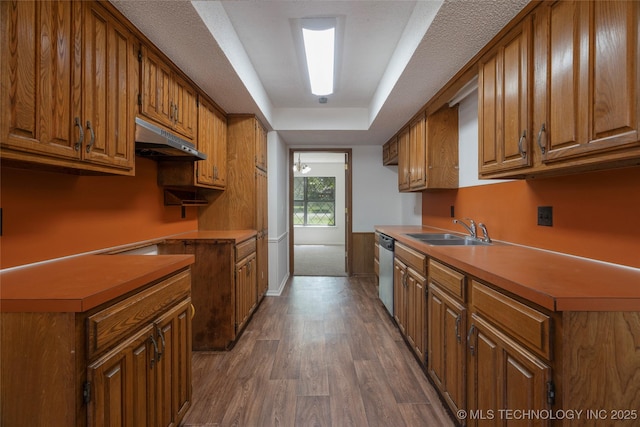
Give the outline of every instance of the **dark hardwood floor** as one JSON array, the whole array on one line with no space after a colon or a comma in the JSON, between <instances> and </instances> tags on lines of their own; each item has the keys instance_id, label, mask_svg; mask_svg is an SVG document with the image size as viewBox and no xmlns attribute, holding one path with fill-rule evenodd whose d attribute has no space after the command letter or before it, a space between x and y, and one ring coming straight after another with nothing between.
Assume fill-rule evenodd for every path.
<instances>
[{"instance_id":1,"label":"dark hardwood floor","mask_svg":"<svg viewBox=\"0 0 640 427\"><path fill-rule=\"evenodd\" d=\"M183 422L184 426L422 426L454 426L453 422L378 298L375 278L319 277L293 277L280 297L266 297L234 348L228 352L195 352L193 358L193 403Z\"/></svg>"}]
</instances>

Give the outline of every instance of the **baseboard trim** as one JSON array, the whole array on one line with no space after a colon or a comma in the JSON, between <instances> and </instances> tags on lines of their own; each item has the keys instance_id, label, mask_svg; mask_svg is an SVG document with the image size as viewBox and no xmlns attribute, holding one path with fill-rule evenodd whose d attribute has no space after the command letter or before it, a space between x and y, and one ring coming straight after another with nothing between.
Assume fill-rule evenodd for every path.
<instances>
[{"instance_id":1,"label":"baseboard trim","mask_svg":"<svg viewBox=\"0 0 640 427\"><path fill-rule=\"evenodd\" d=\"M265 295L268 296L281 296L282 293L290 277L288 273L287 273L281 282L279 288L275 290L268 290Z\"/></svg>"}]
</instances>

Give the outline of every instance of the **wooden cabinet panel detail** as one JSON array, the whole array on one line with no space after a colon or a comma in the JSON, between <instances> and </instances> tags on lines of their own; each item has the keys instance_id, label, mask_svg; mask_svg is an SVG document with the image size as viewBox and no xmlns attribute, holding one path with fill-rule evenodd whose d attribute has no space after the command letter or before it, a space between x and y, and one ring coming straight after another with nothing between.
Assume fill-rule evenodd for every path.
<instances>
[{"instance_id":1,"label":"wooden cabinet panel detail","mask_svg":"<svg viewBox=\"0 0 640 427\"><path fill-rule=\"evenodd\" d=\"M531 18L526 18L499 42L495 48L479 61L479 114L478 118L479 136L479 172L481 176L497 172L530 166L532 157L530 151L531 131L530 106L531 92L529 88L531 79Z\"/></svg>"},{"instance_id":2,"label":"wooden cabinet panel detail","mask_svg":"<svg viewBox=\"0 0 640 427\"><path fill-rule=\"evenodd\" d=\"M429 285L428 310L428 331L429 343L428 372L443 395L447 403L454 412L461 409L466 409L466 338L465 334L466 328L466 309L464 305L449 296L430 280Z\"/></svg>"},{"instance_id":3,"label":"wooden cabinet panel detail","mask_svg":"<svg viewBox=\"0 0 640 427\"><path fill-rule=\"evenodd\" d=\"M140 113L160 124L179 133L188 140L195 141L197 128L197 97L195 88L174 69L158 54L152 49L142 45L140 52L142 75L142 92L140 108Z\"/></svg>"},{"instance_id":4,"label":"wooden cabinet panel detail","mask_svg":"<svg viewBox=\"0 0 640 427\"><path fill-rule=\"evenodd\" d=\"M551 368L541 359L510 339L496 328L474 313L471 317L472 324L469 333L469 411L478 411L485 414L492 413L497 415L501 409L525 409L535 411L547 410L551 408L547 400L547 384L551 379ZM492 425L496 420L481 420L470 418L466 422L471 426ZM539 419L536 425L549 425L549 419Z\"/></svg>"},{"instance_id":5,"label":"wooden cabinet panel detail","mask_svg":"<svg viewBox=\"0 0 640 427\"><path fill-rule=\"evenodd\" d=\"M20 1L16 2L2 2L1 12L8 36L2 39L2 87L7 89L7 96L3 98L0 119L0 143L3 149L3 159L19 165L36 163L56 168L85 170L97 173L133 174L134 164L133 128L135 78L136 66L132 54L132 37L128 29L99 3L55 1L47 2Z\"/></svg>"},{"instance_id":6,"label":"wooden cabinet panel detail","mask_svg":"<svg viewBox=\"0 0 640 427\"><path fill-rule=\"evenodd\" d=\"M546 89L543 109L546 113L545 121L539 125L541 158L544 165L598 155L605 161L609 152L614 157L625 158L624 150L635 148L628 156L639 152L640 145L639 124L639 49L638 42L639 8L637 2L589 2L571 1L567 2L554 2L540 7L539 18L545 25L538 36L542 41L545 54L536 59L546 67L547 72L538 83Z\"/></svg>"}]
</instances>

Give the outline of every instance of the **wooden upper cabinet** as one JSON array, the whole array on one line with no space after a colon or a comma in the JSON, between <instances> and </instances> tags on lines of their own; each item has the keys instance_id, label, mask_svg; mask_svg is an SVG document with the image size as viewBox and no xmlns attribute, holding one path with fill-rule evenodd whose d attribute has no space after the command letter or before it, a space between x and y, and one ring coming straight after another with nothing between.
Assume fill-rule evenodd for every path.
<instances>
[{"instance_id":1,"label":"wooden upper cabinet","mask_svg":"<svg viewBox=\"0 0 640 427\"><path fill-rule=\"evenodd\" d=\"M142 45L140 53L142 72L142 94L140 108L141 114L179 133L187 139L192 141L196 139L197 125L197 97L195 88L185 79L181 76L158 54L154 50Z\"/></svg>"},{"instance_id":2,"label":"wooden upper cabinet","mask_svg":"<svg viewBox=\"0 0 640 427\"><path fill-rule=\"evenodd\" d=\"M1 140L4 157L24 158L19 153L34 153L58 158L81 159L78 145L80 128L84 127L80 117L80 98L79 83L81 76L81 58L79 46L81 38L81 29L78 23L82 6L67 2L4 1L0 5L2 24L2 66L1 75L2 85ZM5 149L12 149L19 152L11 153Z\"/></svg>"},{"instance_id":3,"label":"wooden upper cabinet","mask_svg":"<svg viewBox=\"0 0 640 427\"><path fill-rule=\"evenodd\" d=\"M84 68L82 97L83 111L82 117L85 123L85 146L83 156L91 161L132 171L134 164L134 148L135 88L132 83L133 69L137 70L132 54L133 45L129 31L97 2L85 2L83 41L83 64Z\"/></svg>"},{"instance_id":4,"label":"wooden upper cabinet","mask_svg":"<svg viewBox=\"0 0 640 427\"><path fill-rule=\"evenodd\" d=\"M493 174L529 166L531 162L530 143L531 139L530 108L531 92L529 88L531 77L531 17L527 17L495 45L479 62L479 114L478 118L479 136L479 172L482 177L488 177Z\"/></svg>"},{"instance_id":5,"label":"wooden upper cabinet","mask_svg":"<svg viewBox=\"0 0 640 427\"><path fill-rule=\"evenodd\" d=\"M398 165L398 139L396 135L383 145L383 165Z\"/></svg>"},{"instance_id":6,"label":"wooden upper cabinet","mask_svg":"<svg viewBox=\"0 0 640 427\"><path fill-rule=\"evenodd\" d=\"M2 2L1 9L4 34L2 40L2 86L8 96L2 96L1 131L3 158L25 163L36 163L56 167L86 170L102 173L133 174L134 163L133 130L133 93L134 87L131 36L127 29L98 3L53 1L49 2L20 1L16 2Z\"/></svg>"},{"instance_id":7,"label":"wooden upper cabinet","mask_svg":"<svg viewBox=\"0 0 640 427\"><path fill-rule=\"evenodd\" d=\"M428 189L457 188L458 184L458 106L451 108L445 107L428 116L422 114L416 118L404 129L397 135L398 145L398 178L400 191L420 191Z\"/></svg>"},{"instance_id":8,"label":"wooden upper cabinet","mask_svg":"<svg viewBox=\"0 0 640 427\"><path fill-rule=\"evenodd\" d=\"M198 149L207 155L207 159L195 162L195 166L197 169L196 180L196 184L219 189L223 189L226 187L227 175L227 150L226 117L205 99L201 99L198 109Z\"/></svg>"},{"instance_id":9,"label":"wooden upper cabinet","mask_svg":"<svg viewBox=\"0 0 640 427\"><path fill-rule=\"evenodd\" d=\"M405 127L399 132L397 137L398 143L398 187L399 191L407 191L410 187L410 132L409 127Z\"/></svg>"},{"instance_id":10,"label":"wooden upper cabinet","mask_svg":"<svg viewBox=\"0 0 640 427\"><path fill-rule=\"evenodd\" d=\"M426 183L426 136L425 132L426 122L426 118L424 112L410 124L409 138L410 152L409 156L410 170L410 187L412 190L424 187Z\"/></svg>"},{"instance_id":11,"label":"wooden upper cabinet","mask_svg":"<svg viewBox=\"0 0 640 427\"><path fill-rule=\"evenodd\" d=\"M266 130L258 120L256 120L255 123L256 128L255 132L256 144L256 153L255 158L256 162L256 166L264 171L268 170L267 169L267 134Z\"/></svg>"},{"instance_id":12,"label":"wooden upper cabinet","mask_svg":"<svg viewBox=\"0 0 640 427\"><path fill-rule=\"evenodd\" d=\"M640 80L638 34L640 8L638 2L628 1L594 2L569 1L565 2L545 2L535 11L536 19L537 67L542 71L536 79L537 97L541 113L537 121L537 148L543 165L549 165L557 162L590 163L640 156L640 143L639 84Z\"/></svg>"}]
</instances>

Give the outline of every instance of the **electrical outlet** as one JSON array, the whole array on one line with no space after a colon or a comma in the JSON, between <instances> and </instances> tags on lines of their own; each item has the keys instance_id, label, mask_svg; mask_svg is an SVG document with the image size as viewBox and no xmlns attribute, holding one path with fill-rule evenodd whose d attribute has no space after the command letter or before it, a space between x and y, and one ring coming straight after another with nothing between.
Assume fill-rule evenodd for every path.
<instances>
[{"instance_id":1,"label":"electrical outlet","mask_svg":"<svg viewBox=\"0 0 640 427\"><path fill-rule=\"evenodd\" d=\"M541 226L553 226L553 211L552 206L539 206L538 209L537 224Z\"/></svg>"}]
</instances>

